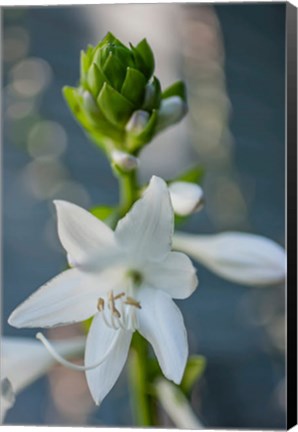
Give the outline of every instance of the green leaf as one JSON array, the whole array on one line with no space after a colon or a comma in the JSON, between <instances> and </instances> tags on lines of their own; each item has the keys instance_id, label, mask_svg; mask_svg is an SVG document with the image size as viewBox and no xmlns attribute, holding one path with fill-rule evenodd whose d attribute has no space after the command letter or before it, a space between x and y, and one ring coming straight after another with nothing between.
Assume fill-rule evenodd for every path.
<instances>
[{"instance_id":1,"label":"green leaf","mask_svg":"<svg viewBox=\"0 0 298 432\"><path fill-rule=\"evenodd\" d=\"M161 97L161 86L159 81L154 75L152 82L148 83L145 88L145 94L144 101L142 106L142 110L143 109L151 111L153 109L158 109L160 105Z\"/></svg>"},{"instance_id":2,"label":"green leaf","mask_svg":"<svg viewBox=\"0 0 298 432\"><path fill-rule=\"evenodd\" d=\"M197 355L193 355L195 356L190 356L187 363L182 381L180 385L180 386L182 390L186 395L189 394L193 386L197 380L201 377L205 370L206 366L206 360L203 356Z\"/></svg>"},{"instance_id":3,"label":"green leaf","mask_svg":"<svg viewBox=\"0 0 298 432\"><path fill-rule=\"evenodd\" d=\"M100 132L109 136L111 132L115 130L115 128L106 118L100 110L95 101L91 93L85 90L82 96L82 104L86 115L90 121L91 125L96 129L100 130Z\"/></svg>"},{"instance_id":4,"label":"green leaf","mask_svg":"<svg viewBox=\"0 0 298 432\"><path fill-rule=\"evenodd\" d=\"M92 94L95 98L96 99L102 86L107 80L107 79L102 70L94 63L90 66L87 76L87 83L90 90Z\"/></svg>"},{"instance_id":5,"label":"green leaf","mask_svg":"<svg viewBox=\"0 0 298 432\"><path fill-rule=\"evenodd\" d=\"M96 109L96 112L90 112L90 109L86 110L84 106L84 100L78 89L70 87L63 87L63 93L64 97L71 111L78 122L85 130L90 138L93 141L102 148L108 137L109 138L116 142L123 143L124 139L124 132L115 127L105 118L101 112Z\"/></svg>"},{"instance_id":6,"label":"green leaf","mask_svg":"<svg viewBox=\"0 0 298 432\"><path fill-rule=\"evenodd\" d=\"M181 174L176 178L170 181L183 181L193 183L201 184L203 179L204 173L204 169L202 165L199 165L192 167L183 173Z\"/></svg>"},{"instance_id":7,"label":"green leaf","mask_svg":"<svg viewBox=\"0 0 298 432\"><path fill-rule=\"evenodd\" d=\"M65 99L72 113L77 120L85 129L90 130L92 127L90 120L86 114L83 108L83 103L82 96L79 94L78 89L71 87L65 86L62 90Z\"/></svg>"},{"instance_id":8,"label":"green leaf","mask_svg":"<svg viewBox=\"0 0 298 432\"><path fill-rule=\"evenodd\" d=\"M145 65L146 71L147 72L146 76L151 77L153 73L155 65L154 56L150 46L147 41L146 39L143 39L136 47L137 52L139 53Z\"/></svg>"},{"instance_id":9,"label":"green leaf","mask_svg":"<svg viewBox=\"0 0 298 432\"><path fill-rule=\"evenodd\" d=\"M96 48L101 47L102 47L107 44L113 44L126 49L128 48L118 39L110 32L108 32L104 38L99 43Z\"/></svg>"},{"instance_id":10,"label":"green leaf","mask_svg":"<svg viewBox=\"0 0 298 432\"><path fill-rule=\"evenodd\" d=\"M114 125L117 127L121 126L124 127L131 115L134 109L134 105L109 85L105 83L102 88L97 99L98 104L105 117Z\"/></svg>"},{"instance_id":11,"label":"green leaf","mask_svg":"<svg viewBox=\"0 0 298 432\"><path fill-rule=\"evenodd\" d=\"M133 55L136 67L138 69L143 73L148 81L151 77L153 73L154 69L154 60L153 55L151 49L147 43L147 42L143 43L143 41L136 47L134 47L131 43L130 45ZM147 55L145 54L146 50L148 54L148 58L143 58ZM152 62L152 57L153 59L153 65ZM147 44L147 48L146 47Z\"/></svg>"},{"instance_id":12,"label":"green leaf","mask_svg":"<svg viewBox=\"0 0 298 432\"><path fill-rule=\"evenodd\" d=\"M178 96L182 98L185 103L186 101L186 87L184 82L182 81L177 81L177 82L173 84L169 87L163 91L162 96L163 99L174 96Z\"/></svg>"},{"instance_id":13,"label":"green leaf","mask_svg":"<svg viewBox=\"0 0 298 432\"><path fill-rule=\"evenodd\" d=\"M131 102L137 106L141 104L144 97L144 92L146 83L146 79L142 73L135 69L128 67L127 70L125 79L121 90L121 94L125 97Z\"/></svg>"},{"instance_id":14,"label":"green leaf","mask_svg":"<svg viewBox=\"0 0 298 432\"><path fill-rule=\"evenodd\" d=\"M105 75L108 79L110 83L116 90L120 91L125 78L126 72L126 66L121 63L116 56L111 52L110 52L106 61L103 67L103 71Z\"/></svg>"},{"instance_id":15,"label":"green leaf","mask_svg":"<svg viewBox=\"0 0 298 432\"><path fill-rule=\"evenodd\" d=\"M86 53L82 50L81 49L80 60L80 70L81 84L84 84L86 80L88 70L90 63L89 58Z\"/></svg>"}]
</instances>

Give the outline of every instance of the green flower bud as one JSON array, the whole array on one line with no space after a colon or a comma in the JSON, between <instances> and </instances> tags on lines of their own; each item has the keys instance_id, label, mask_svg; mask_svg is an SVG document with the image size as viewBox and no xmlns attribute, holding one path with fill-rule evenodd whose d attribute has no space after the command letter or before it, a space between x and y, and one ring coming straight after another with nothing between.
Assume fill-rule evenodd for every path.
<instances>
[{"instance_id":1,"label":"green flower bud","mask_svg":"<svg viewBox=\"0 0 298 432\"><path fill-rule=\"evenodd\" d=\"M153 75L155 66L153 53L145 38L136 46L130 45L129 49L109 32L102 41L95 47L89 45L86 51L81 51L81 73L79 86L75 88L67 87L63 89L65 98L76 119L93 139L106 150L110 149L109 144L113 143L112 147L124 151L135 152L151 140L157 132L179 120L185 113L185 99L183 94L184 88L183 83L179 82L171 86L163 93L158 79ZM176 97L184 103L183 108L177 106ZM174 97L174 103L169 104Z\"/></svg>"}]
</instances>

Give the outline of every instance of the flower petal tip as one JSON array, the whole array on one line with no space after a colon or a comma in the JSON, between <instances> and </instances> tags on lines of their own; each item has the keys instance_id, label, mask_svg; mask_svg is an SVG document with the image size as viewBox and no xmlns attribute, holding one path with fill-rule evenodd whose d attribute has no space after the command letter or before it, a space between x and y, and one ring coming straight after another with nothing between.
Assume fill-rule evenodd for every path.
<instances>
[{"instance_id":1,"label":"flower petal tip","mask_svg":"<svg viewBox=\"0 0 298 432\"><path fill-rule=\"evenodd\" d=\"M18 324L18 320L16 317L15 309L10 315L7 321L10 326L18 328L22 327L21 326L19 322Z\"/></svg>"},{"instance_id":2,"label":"flower petal tip","mask_svg":"<svg viewBox=\"0 0 298 432\"><path fill-rule=\"evenodd\" d=\"M161 187L166 187L166 183L165 182L162 178L155 175L154 174L151 178L149 183L153 186L154 185L163 186Z\"/></svg>"},{"instance_id":3,"label":"flower petal tip","mask_svg":"<svg viewBox=\"0 0 298 432\"><path fill-rule=\"evenodd\" d=\"M53 203L58 211L59 208L65 207L68 207L73 205L75 205L67 201L58 199L54 199L56 200L53 200Z\"/></svg>"},{"instance_id":4,"label":"flower petal tip","mask_svg":"<svg viewBox=\"0 0 298 432\"><path fill-rule=\"evenodd\" d=\"M23 319L22 321L22 315L24 314L19 314L17 310L17 309L12 312L7 321L10 326L17 328L31 327L30 324L30 323Z\"/></svg>"}]
</instances>

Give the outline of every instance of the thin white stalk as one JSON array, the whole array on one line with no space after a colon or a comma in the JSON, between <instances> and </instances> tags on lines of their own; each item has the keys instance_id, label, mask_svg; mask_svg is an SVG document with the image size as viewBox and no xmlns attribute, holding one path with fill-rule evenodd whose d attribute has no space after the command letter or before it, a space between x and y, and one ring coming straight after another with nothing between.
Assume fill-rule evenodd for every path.
<instances>
[{"instance_id":1,"label":"thin white stalk","mask_svg":"<svg viewBox=\"0 0 298 432\"><path fill-rule=\"evenodd\" d=\"M74 363L68 361L57 352L53 346L49 341L43 334L39 332L39 333L36 334L36 338L40 340L48 351L56 361L65 366L74 370L79 371L84 371L92 369L94 369L99 366L105 361L112 351L115 346L117 342L117 339L116 334L112 341L110 346L103 357L95 363L91 365L86 366L74 364Z\"/></svg>"}]
</instances>

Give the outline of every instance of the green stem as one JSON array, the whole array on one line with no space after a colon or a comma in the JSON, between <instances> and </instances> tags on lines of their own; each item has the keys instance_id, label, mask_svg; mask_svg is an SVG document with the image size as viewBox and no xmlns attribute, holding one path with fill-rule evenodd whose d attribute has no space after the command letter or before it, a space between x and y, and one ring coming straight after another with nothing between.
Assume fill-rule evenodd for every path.
<instances>
[{"instance_id":1,"label":"green stem","mask_svg":"<svg viewBox=\"0 0 298 432\"><path fill-rule=\"evenodd\" d=\"M137 188L136 173L137 172L133 171L119 176L120 190L120 203L119 214L120 218L126 215L137 198Z\"/></svg>"},{"instance_id":2,"label":"green stem","mask_svg":"<svg viewBox=\"0 0 298 432\"><path fill-rule=\"evenodd\" d=\"M151 426L154 424L151 410L150 397L147 390L148 385L147 378L148 342L137 333L135 333L133 339L129 357L129 374L131 398L134 422L138 426Z\"/></svg>"}]
</instances>

